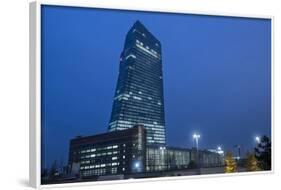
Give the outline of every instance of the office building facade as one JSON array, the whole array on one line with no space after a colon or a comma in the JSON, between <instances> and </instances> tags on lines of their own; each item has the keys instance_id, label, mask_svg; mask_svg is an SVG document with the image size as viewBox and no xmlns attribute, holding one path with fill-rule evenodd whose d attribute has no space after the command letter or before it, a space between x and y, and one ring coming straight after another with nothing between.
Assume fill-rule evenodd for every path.
<instances>
[{"instance_id":1,"label":"office building facade","mask_svg":"<svg viewBox=\"0 0 281 190\"><path fill-rule=\"evenodd\" d=\"M189 169L191 161L197 162L195 155L198 151L195 149L191 149L153 145L146 145L146 129L142 126L139 125L125 130L119 130L102 134L84 137L79 137L75 138L70 141L69 158L68 164L70 172L82 180L99 180L116 179L137 178L141 178L149 176L160 176L164 174L157 172L170 171L180 171ZM199 150L199 157L200 167L218 167L223 165L223 157L217 153L204 150Z\"/></svg>"},{"instance_id":2,"label":"office building facade","mask_svg":"<svg viewBox=\"0 0 281 190\"><path fill-rule=\"evenodd\" d=\"M161 49L161 42L153 36L145 27L143 24L137 21L129 31L126 36L124 47L120 57L119 74L115 92L111 116L108 130L111 131L122 130L127 129L139 124L144 126L147 132L147 144L152 144L165 145L166 141L165 133L165 118L164 109L163 86L162 60Z\"/></svg>"},{"instance_id":3,"label":"office building facade","mask_svg":"<svg viewBox=\"0 0 281 190\"><path fill-rule=\"evenodd\" d=\"M78 172L81 178L94 178L98 176L115 175L123 175L143 172L145 171L146 157L145 158L146 137L145 130L143 126L135 126L127 130L117 131L101 134L85 137L80 137L70 140L69 159L69 166L73 166L77 167L77 163L80 168Z\"/></svg>"}]
</instances>

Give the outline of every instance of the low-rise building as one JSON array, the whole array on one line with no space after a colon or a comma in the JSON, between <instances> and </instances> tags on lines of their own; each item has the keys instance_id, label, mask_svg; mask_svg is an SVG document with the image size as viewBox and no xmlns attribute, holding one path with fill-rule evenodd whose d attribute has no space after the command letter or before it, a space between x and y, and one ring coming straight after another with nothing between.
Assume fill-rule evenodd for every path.
<instances>
[{"instance_id":1,"label":"low-rise building","mask_svg":"<svg viewBox=\"0 0 281 190\"><path fill-rule=\"evenodd\" d=\"M80 178L86 178L98 176L111 175L134 173L144 172L145 170L146 157L145 156L146 132L142 126L135 126L135 127L125 130L116 131L107 133L84 137L80 137L70 140L69 162L69 166L73 166L73 163L79 163L80 167Z\"/></svg>"},{"instance_id":2,"label":"low-rise building","mask_svg":"<svg viewBox=\"0 0 281 190\"><path fill-rule=\"evenodd\" d=\"M146 145L146 131L144 127L140 125L134 127L124 130L115 131L107 133L84 137L78 137L70 141L69 161L69 165L71 173L76 175L83 179L101 180L110 178L111 180L115 175L119 178L145 177L153 175L167 175L160 172L179 171L203 167L218 167L223 165L223 157L218 153L205 150L198 150L194 148L191 149L175 147L155 145Z\"/></svg>"},{"instance_id":3,"label":"low-rise building","mask_svg":"<svg viewBox=\"0 0 281 190\"><path fill-rule=\"evenodd\" d=\"M194 148L190 149L186 148L173 147L167 146L166 147L162 146L146 146L146 172L152 172L170 170L175 170L190 169L196 167L219 167L223 165L223 156L217 153L206 150L198 150Z\"/></svg>"}]
</instances>

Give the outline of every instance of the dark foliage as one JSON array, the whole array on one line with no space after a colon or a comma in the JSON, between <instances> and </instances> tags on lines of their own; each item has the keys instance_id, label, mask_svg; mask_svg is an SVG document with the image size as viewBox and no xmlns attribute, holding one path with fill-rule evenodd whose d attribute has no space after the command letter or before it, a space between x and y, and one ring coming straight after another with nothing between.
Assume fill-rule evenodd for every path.
<instances>
[{"instance_id":1,"label":"dark foliage","mask_svg":"<svg viewBox=\"0 0 281 190\"><path fill-rule=\"evenodd\" d=\"M265 170L271 170L271 142L268 136L263 136L260 141L255 148L255 156L258 162L258 165L260 169Z\"/></svg>"},{"instance_id":2,"label":"dark foliage","mask_svg":"<svg viewBox=\"0 0 281 190\"><path fill-rule=\"evenodd\" d=\"M56 176L58 172L57 160L56 162L56 159L52 164L52 165L49 172L49 177L50 179L54 179Z\"/></svg>"}]
</instances>

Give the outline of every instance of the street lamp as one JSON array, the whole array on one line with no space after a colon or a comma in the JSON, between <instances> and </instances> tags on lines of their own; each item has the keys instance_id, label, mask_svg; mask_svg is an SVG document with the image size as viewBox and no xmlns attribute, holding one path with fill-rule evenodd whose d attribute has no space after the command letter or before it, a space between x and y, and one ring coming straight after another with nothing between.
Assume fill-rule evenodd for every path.
<instances>
[{"instance_id":1,"label":"street lamp","mask_svg":"<svg viewBox=\"0 0 281 190\"><path fill-rule=\"evenodd\" d=\"M136 162L135 164L135 168L137 168L138 169L140 165L139 162Z\"/></svg>"},{"instance_id":2,"label":"street lamp","mask_svg":"<svg viewBox=\"0 0 281 190\"><path fill-rule=\"evenodd\" d=\"M198 152L198 143L200 136L200 134L194 133L193 135L193 139L195 139L196 144L196 148Z\"/></svg>"},{"instance_id":3,"label":"street lamp","mask_svg":"<svg viewBox=\"0 0 281 190\"><path fill-rule=\"evenodd\" d=\"M238 157L237 158L238 162L240 160L241 150L241 146L238 144L233 147L237 148L238 152Z\"/></svg>"},{"instance_id":4,"label":"street lamp","mask_svg":"<svg viewBox=\"0 0 281 190\"><path fill-rule=\"evenodd\" d=\"M221 146L218 146L217 149L217 154L219 154L219 163L220 161L219 166L222 166L224 162L224 152Z\"/></svg>"},{"instance_id":5,"label":"street lamp","mask_svg":"<svg viewBox=\"0 0 281 190\"><path fill-rule=\"evenodd\" d=\"M255 141L259 144L261 141L260 137L258 136L256 136L255 139Z\"/></svg>"},{"instance_id":6,"label":"street lamp","mask_svg":"<svg viewBox=\"0 0 281 190\"><path fill-rule=\"evenodd\" d=\"M133 167L134 171L139 172L141 171L141 166L140 161L136 160L133 165Z\"/></svg>"},{"instance_id":7,"label":"street lamp","mask_svg":"<svg viewBox=\"0 0 281 190\"><path fill-rule=\"evenodd\" d=\"M221 147L222 146L218 146L217 149L217 153L221 155L225 154L224 153L224 152Z\"/></svg>"},{"instance_id":8,"label":"street lamp","mask_svg":"<svg viewBox=\"0 0 281 190\"><path fill-rule=\"evenodd\" d=\"M198 143L200 136L200 134L194 133L193 136L194 141L195 139L196 145L196 158L198 166L198 168L200 168L199 153L199 149L198 144L200 143Z\"/></svg>"},{"instance_id":9,"label":"street lamp","mask_svg":"<svg viewBox=\"0 0 281 190\"><path fill-rule=\"evenodd\" d=\"M161 147L159 148L161 152L161 156L162 162L160 159L161 162L161 166L162 164L165 170L166 168L164 167L168 167L166 165L166 158L165 153L166 147Z\"/></svg>"}]
</instances>

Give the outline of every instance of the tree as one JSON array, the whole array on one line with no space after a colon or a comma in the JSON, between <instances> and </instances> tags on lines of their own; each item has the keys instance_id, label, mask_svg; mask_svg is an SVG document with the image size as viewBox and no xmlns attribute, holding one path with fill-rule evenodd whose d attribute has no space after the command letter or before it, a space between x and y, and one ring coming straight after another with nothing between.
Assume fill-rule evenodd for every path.
<instances>
[{"instance_id":1,"label":"tree","mask_svg":"<svg viewBox=\"0 0 281 190\"><path fill-rule=\"evenodd\" d=\"M56 175L57 171L58 173L57 166L58 168L57 163L57 161L55 160L52 164L52 165L49 172L49 177L50 179L54 179Z\"/></svg>"},{"instance_id":2,"label":"tree","mask_svg":"<svg viewBox=\"0 0 281 190\"><path fill-rule=\"evenodd\" d=\"M255 148L255 156L258 162L258 165L260 169L265 170L271 170L271 143L270 139L266 136L264 135L261 139L260 141Z\"/></svg>"},{"instance_id":3,"label":"tree","mask_svg":"<svg viewBox=\"0 0 281 190\"><path fill-rule=\"evenodd\" d=\"M234 160L231 152L227 152L226 156L225 157L225 173L229 173L236 172L237 168L237 164L236 164L235 160Z\"/></svg>"},{"instance_id":4,"label":"tree","mask_svg":"<svg viewBox=\"0 0 281 190\"><path fill-rule=\"evenodd\" d=\"M58 168L60 173L64 173L64 161L62 156L60 159L60 162Z\"/></svg>"},{"instance_id":5,"label":"tree","mask_svg":"<svg viewBox=\"0 0 281 190\"><path fill-rule=\"evenodd\" d=\"M246 165L247 171L258 171L259 169L257 160L255 156L256 155L252 153L248 153L247 156L246 161Z\"/></svg>"}]
</instances>

